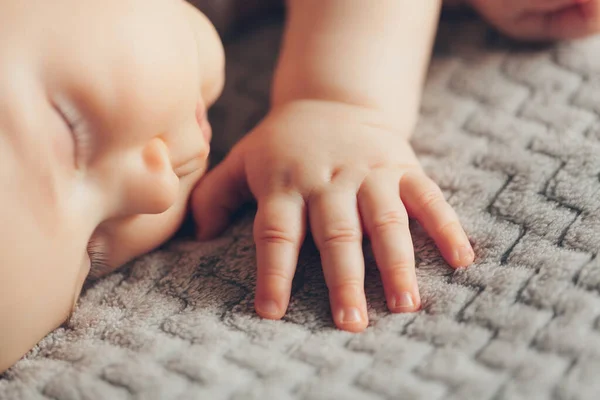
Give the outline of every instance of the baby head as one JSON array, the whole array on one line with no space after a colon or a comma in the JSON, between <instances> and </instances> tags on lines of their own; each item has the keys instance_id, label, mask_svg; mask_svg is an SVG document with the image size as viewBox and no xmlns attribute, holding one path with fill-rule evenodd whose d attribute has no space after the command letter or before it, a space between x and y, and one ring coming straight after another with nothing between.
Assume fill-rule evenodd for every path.
<instances>
[{"instance_id":1,"label":"baby head","mask_svg":"<svg viewBox=\"0 0 600 400\"><path fill-rule=\"evenodd\" d=\"M223 82L223 50L215 30L205 17L182 0L60 0L48 2L29 2L11 0L3 2L0 20L0 209L0 371L5 370L46 334L61 324L72 310L85 279L90 274L104 274L163 243L177 230L184 216L189 195L204 171L209 150L210 130L204 113L220 94Z\"/></svg>"}]
</instances>

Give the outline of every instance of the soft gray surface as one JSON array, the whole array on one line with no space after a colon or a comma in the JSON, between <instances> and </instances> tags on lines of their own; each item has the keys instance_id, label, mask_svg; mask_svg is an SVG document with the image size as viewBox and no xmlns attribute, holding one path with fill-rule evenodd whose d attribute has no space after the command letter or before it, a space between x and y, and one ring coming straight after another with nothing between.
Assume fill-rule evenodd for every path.
<instances>
[{"instance_id":1,"label":"soft gray surface","mask_svg":"<svg viewBox=\"0 0 600 400\"><path fill-rule=\"evenodd\" d=\"M452 273L428 239L417 229L414 234L424 308L414 315L391 315L387 312L379 279L370 256L367 286L372 324L364 334L349 334L333 329L317 254L310 246L302 255L289 313L283 322L262 321L253 314L254 256L249 215L241 220L225 237L207 244L178 241L95 284L82 298L78 310L68 325L49 335L23 360L0 380L1 399L364 399L597 399L600 392L600 263L596 257L600 243L600 38L545 49L524 51L502 44L477 24L444 26L424 97L423 117L413 143L425 165L458 211L476 247L478 261L471 269ZM269 78L279 38L279 27L268 26L229 46L228 89L213 114L217 135L224 130L237 135L251 127L266 110Z\"/></svg>"}]
</instances>

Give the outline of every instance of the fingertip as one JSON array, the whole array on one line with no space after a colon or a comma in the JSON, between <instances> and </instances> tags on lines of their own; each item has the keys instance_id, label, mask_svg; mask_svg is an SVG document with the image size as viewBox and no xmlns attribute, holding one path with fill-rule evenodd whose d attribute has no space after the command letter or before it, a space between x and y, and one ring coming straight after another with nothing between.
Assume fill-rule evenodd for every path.
<instances>
[{"instance_id":1,"label":"fingertip","mask_svg":"<svg viewBox=\"0 0 600 400\"><path fill-rule=\"evenodd\" d=\"M419 293L416 290L411 292L409 291L397 293L392 294L387 300L388 308L392 313L409 313L418 311L421 307L421 302Z\"/></svg>"},{"instance_id":2,"label":"fingertip","mask_svg":"<svg viewBox=\"0 0 600 400\"><path fill-rule=\"evenodd\" d=\"M474 262L475 256L473 248L470 244L466 244L459 247L455 250L453 254L453 258L450 264L453 268L462 268L470 266Z\"/></svg>"},{"instance_id":3,"label":"fingertip","mask_svg":"<svg viewBox=\"0 0 600 400\"><path fill-rule=\"evenodd\" d=\"M366 309L361 309L358 307L351 306L347 307L342 307L334 313L334 320L335 324L339 329L350 332L357 333L364 331L368 325L368 317Z\"/></svg>"},{"instance_id":4,"label":"fingertip","mask_svg":"<svg viewBox=\"0 0 600 400\"><path fill-rule=\"evenodd\" d=\"M200 241L204 241L212 239L220 234L226 227L229 221L229 213L225 209L217 207L209 201L208 202L206 197L199 186L193 193L191 199L191 205L192 213L196 226L196 238Z\"/></svg>"},{"instance_id":5,"label":"fingertip","mask_svg":"<svg viewBox=\"0 0 600 400\"><path fill-rule=\"evenodd\" d=\"M362 286L351 285L336 287L332 290L330 288L330 299L331 311L334 322L337 327L342 330L355 333L365 330L369 322L366 297Z\"/></svg>"},{"instance_id":6,"label":"fingertip","mask_svg":"<svg viewBox=\"0 0 600 400\"><path fill-rule=\"evenodd\" d=\"M207 240L215 237L225 230L233 213L247 201L251 199L252 195L247 186L243 165L243 160L239 157L233 156L231 152L228 157L202 178L193 191L190 200L190 206L197 226L196 235L199 240Z\"/></svg>"},{"instance_id":7,"label":"fingertip","mask_svg":"<svg viewBox=\"0 0 600 400\"><path fill-rule=\"evenodd\" d=\"M336 327L341 330L353 333L360 333L364 331L368 326L368 321L364 322L366 323L354 324L342 324L336 323Z\"/></svg>"},{"instance_id":8,"label":"fingertip","mask_svg":"<svg viewBox=\"0 0 600 400\"><path fill-rule=\"evenodd\" d=\"M195 230L196 235L196 239L199 241L204 241L209 239L209 237L207 233L207 229L203 228L205 225L204 223L200 223L197 219L196 224L196 232Z\"/></svg>"},{"instance_id":9,"label":"fingertip","mask_svg":"<svg viewBox=\"0 0 600 400\"><path fill-rule=\"evenodd\" d=\"M204 231L200 230L197 230L196 237L197 241L204 242L204 241L208 241L217 236L211 232Z\"/></svg>"},{"instance_id":10,"label":"fingertip","mask_svg":"<svg viewBox=\"0 0 600 400\"><path fill-rule=\"evenodd\" d=\"M276 320L280 320L285 314L285 307L282 307L279 303L272 299L260 299L256 298L254 303L256 313L261 317L265 319Z\"/></svg>"},{"instance_id":11,"label":"fingertip","mask_svg":"<svg viewBox=\"0 0 600 400\"><path fill-rule=\"evenodd\" d=\"M436 242L444 258L453 269L466 267L472 264L475 258L475 254L468 237L458 220L451 224L451 229L444 230L441 236L437 238Z\"/></svg>"},{"instance_id":12,"label":"fingertip","mask_svg":"<svg viewBox=\"0 0 600 400\"><path fill-rule=\"evenodd\" d=\"M228 221L228 215L224 212L215 211L209 213L210 217L201 215L196 216L196 238L200 241L204 241L212 239L219 235L224 230L227 225Z\"/></svg>"}]
</instances>

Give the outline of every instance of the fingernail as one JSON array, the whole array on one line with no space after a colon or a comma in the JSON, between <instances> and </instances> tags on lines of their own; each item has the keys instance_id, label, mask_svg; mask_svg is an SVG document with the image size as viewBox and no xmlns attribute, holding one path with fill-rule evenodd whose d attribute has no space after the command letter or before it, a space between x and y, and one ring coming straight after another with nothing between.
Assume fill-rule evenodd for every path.
<instances>
[{"instance_id":1,"label":"fingernail","mask_svg":"<svg viewBox=\"0 0 600 400\"><path fill-rule=\"evenodd\" d=\"M274 315L278 314L279 310L279 309L276 303L272 300L260 300L256 302L256 309L262 313L270 315Z\"/></svg>"},{"instance_id":2,"label":"fingernail","mask_svg":"<svg viewBox=\"0 0 600 400\"><path fill-rule=\"evenodd\" d=\"M360 322L362 318L360 312L357 308L352 307L350 308L342 309L340 321L343 323L351 323Z\"/></svg>"},{"instance_id":3,"label":"fingernail","mask_svg":"<svg viewBox=\"0 0 600 400\"><path fill-rule=\"evenodd\" d=\"M415 305L411 293L407 292L403 292L393 297L393 307L394 309L401 308L410 309L414 309Z\"/></svg>"},{"instance_id":4,"label":"fingernail","mask_svg":"<svg viewBox=\"0 0 600 400\"><path fill-rule=\"evenodd\" d=\"M459 248L457 252L457 260L458 262L466 264L462 266L465 266L471 262L473 258L473 251L471 246L469 245L464 245Z\"/></svg>"}]
</instances>

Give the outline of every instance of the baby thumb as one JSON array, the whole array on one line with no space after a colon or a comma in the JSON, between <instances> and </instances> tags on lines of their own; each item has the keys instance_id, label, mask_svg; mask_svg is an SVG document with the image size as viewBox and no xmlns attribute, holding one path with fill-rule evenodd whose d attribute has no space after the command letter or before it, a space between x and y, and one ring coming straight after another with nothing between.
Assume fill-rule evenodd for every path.
<instances>
[{"instance_id":1,"label":"baby thumb","mask_svg":"<svg viewBox=\"0 0 600 400\"><path fill-rule=\"evenodd\" d=\"M242 157L230 153L228 157L205 176L198 184L192 193L191 202L192 213L197 226L197 236L199 240L208 240L222 233L229 223L231 216L238 208L251 199L251 195L246 180Z\"/></svg>"}]
</instances>

